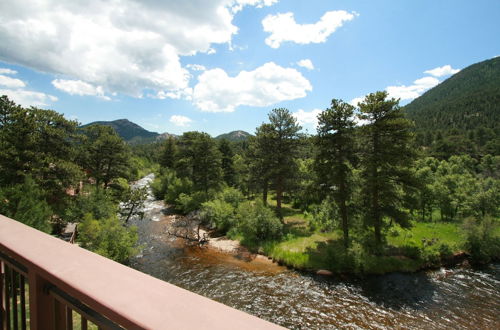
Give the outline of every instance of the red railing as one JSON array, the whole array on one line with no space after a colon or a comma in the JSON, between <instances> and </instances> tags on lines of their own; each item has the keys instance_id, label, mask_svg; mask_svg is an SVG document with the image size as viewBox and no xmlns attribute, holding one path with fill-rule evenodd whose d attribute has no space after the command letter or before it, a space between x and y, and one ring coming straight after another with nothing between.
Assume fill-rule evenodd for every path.
<instances>
[{"instance_id":1,"label":"red railing","mask_svg":"<svg viewBox=\"0 0 500 330\"><path fill-rule=\"evenodd\" d=\"M0 290L2 294L0 320L3 329L72 329L77 321L82 329L87 329L89 321L104 329L278 329L278 326L263 320L162 281L36 230L16 221L0 215L0 259L1 267Z\"/></svg>"}]
</instances>

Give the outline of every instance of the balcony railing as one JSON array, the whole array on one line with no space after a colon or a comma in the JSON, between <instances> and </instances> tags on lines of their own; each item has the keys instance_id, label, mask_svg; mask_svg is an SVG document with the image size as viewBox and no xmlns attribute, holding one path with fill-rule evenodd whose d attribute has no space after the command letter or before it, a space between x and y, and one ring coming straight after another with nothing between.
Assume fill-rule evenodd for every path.
<instances>
[{"instance_id":1,"label":"balcony railing","mask_svg":"<svg viewBox=\"0 0 500 330\"><path fill-rule=\"evenodd\" d=\"M0 322L3 329L71 329L76 328L87 329L92 322L100 329L269 329L281 328L276 325L157 279L41 232L13 220L0 215L0 285L1 299Z\"/></svg>"}]
</instances>

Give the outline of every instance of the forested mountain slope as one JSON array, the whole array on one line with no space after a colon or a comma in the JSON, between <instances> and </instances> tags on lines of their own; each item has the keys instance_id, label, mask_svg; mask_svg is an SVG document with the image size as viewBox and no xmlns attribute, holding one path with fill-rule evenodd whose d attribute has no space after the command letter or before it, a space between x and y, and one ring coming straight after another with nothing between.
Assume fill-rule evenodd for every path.
<instances>
[{"instance_id":1,"label":"forested mountain slope","mask_svg":"<svg viewBox=\"0 0 500 330\"><path fill-rule=\"evenodd\" d=\"M471 65L430 90L404 107L408 117L414 120L420 144L437 147L443 142L454 149L453 152L475 154L493 153L498 154L498 141L500 134L500 83L500 56L486 61Z\"/></svg>"},{"instance_id":2,"label":"forested mountain slope","mask_svg":"<svg viewBox=\"0 0 500 330\"><path fill-rule=\"evenodd\" d=\"M139 139L146 139L151 140L159 135L158 133L148 131L140 126L126 119L118 119L120 120L108 121L98 121L87 124L82 126L83 127L94 125L100 125L109 126L113 128L117 133L121 137L126 141L133 141Z\"/></svg>"}]
</instances>

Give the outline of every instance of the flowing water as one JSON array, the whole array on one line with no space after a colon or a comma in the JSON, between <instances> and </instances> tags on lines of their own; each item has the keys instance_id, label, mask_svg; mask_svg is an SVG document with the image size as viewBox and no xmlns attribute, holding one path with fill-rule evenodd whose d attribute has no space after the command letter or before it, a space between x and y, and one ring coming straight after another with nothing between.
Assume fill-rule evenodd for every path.
<instances>
[{"instance_id":1,"label":"flowing water","mask_svg":"<svg viewBox=\"0 0 500 330\"><path fill-rule=\"evenodd\" d=\"M133 260L132 267L156 277L254 315L289 328L298 329L362 328L373 329L397 328L407 329L500 329L500 264L493 264L482 270L456 269L406 274L395 273L382 276L374 276L356 280L331 278L295 272L268 262L260 261L247 262L212 250L186 247L164 233L169 213L160 202L151 197L147 202L145 220L132 220L139 228L140 241L144 248L141 254ZM145 185L153 179L152 174L139 181L138 185Z\"/></svg>"}]
</instances>

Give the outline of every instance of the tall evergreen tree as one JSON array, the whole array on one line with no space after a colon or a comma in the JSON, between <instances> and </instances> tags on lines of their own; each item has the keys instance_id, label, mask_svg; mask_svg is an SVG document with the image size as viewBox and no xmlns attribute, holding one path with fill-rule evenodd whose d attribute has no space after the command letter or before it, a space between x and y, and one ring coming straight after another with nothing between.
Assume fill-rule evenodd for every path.
<instances>
[{"instance_id":1,"label":"tall evergreen tree","mask_svg":"<svg viewBox=\"0 0 500 330\"><path fill-rule=\"evenodd\" d=\"M276 191L277 209L278 217L283 218L281 209L282 207L283 194L292 182L297 166L296 159L299 148L299 132L301 128L288 109L280 108L271 110L268 116L270 123L261 125L257 130L256 135L256 156L262 167L263 174L270 179Z\"/></svg>"},{"instance_id":2,"label":"tall evergreen tree","mask_svg":"<svg viewBox=\"0 0 500 330\"><path fill-rule=\"evenodd\" d=\"M108 126L96 125L92 125L84 128L84 132L87 138L83 145L82 164L84 168L95 180L98 187L102 184L106 188L113 179L120 177L126 177L128 171L129 149L125 142L118 136L114 129Z\"/></svg>"},{"instance_id":3,"label":"tall evergreen tree","mask_svg":"<svg viewBox=\"0 0 500 330\"><path fill-rule=\"evenodd\" d=\"M229 141L226 139L222 139L219 144L219 150L221 154L221 166L223 173L223 178L225 182L228 186L235 186L235 171L233 157L234 157L234 153Z\"/></svg>"},{"instance_id":4,"label":"tall evergreen tree","mask_svg":"<svg viewBox=\"0 0 500 330\"><path fill-rule=\"evenodd\" d=\"M161 151L160 161L160 165L165 168L172 168L174 167L177 155L177 148L175 139L173 136L169 136L168 138L163 144Z\"/></svg>"},{"instance_id":5,"label":"tall evergreen tree","mask_svg":"<svg viewBox=\"0 0 500 330\"><path fill-rule=\"evenodd\" d=\"M349 219L348 204L351 198L351 184L350 179L352 175L352 170L351 161L354 155L354 107L351 105L340 100L334 99L331 103L331 107L322 112L318 117L317 139L317 143L318 152L316 158L315 166L323 186L328 187L329 192L338 206L342 223L344 246L347 249L349 242Z\"/></svg>"},{"instance_id":6,"label":"tall evergreen tree","mask_svg":"<svg viewBox=\"0 0 500 330\"><path fill-rule=\"evenodd\" d=\"M399 100L393 99L387 99L388 94L384 91L370 94L366 96L363 102L359 103L360 112L359 119L368 123L362 127L361 156L362 175L364 179L363 193L365 201L365 221L374 228L375 244L380 248L382 241L382 230L384 217L388 217L404 226L408 225L402 192L402 188L414 184L411 169L416 155L411 147L412 143L411 122L405 118L399 106Z\"/></svg>"},{"instance_id":7,"label":"tall evergreen tree","mask_svg":"<svg viewBox=\"0 0 500 330\"><path fill-rule=\"evenodd\" d=\"M264 122L260 127L257 128L255 137L250 137L250 145L246 153L246 157L250 166L251 183L261 189L263 203L267 206L267 201L269 185L272 174L272 169L273 165L272 156L274 151L272 150L273 146L271 142L273 137L273 129L271 125Z\"/></svg>"},{"instance_id":8,"label":"tall evergreen tree","mask_svg":"<svg viewBox=\"0 0 500 330\"><path fill-rule=\"evenodd\" d=\"M177 174L181 177L188 177L193 183L196 190L205 192L207 194L210 188L216 188L222 183L221 154L217 147L215 140L206 133L198 132L185 132L179 140L178 145L179 150L176 165Z\"/></svg>"}]
</instances>

